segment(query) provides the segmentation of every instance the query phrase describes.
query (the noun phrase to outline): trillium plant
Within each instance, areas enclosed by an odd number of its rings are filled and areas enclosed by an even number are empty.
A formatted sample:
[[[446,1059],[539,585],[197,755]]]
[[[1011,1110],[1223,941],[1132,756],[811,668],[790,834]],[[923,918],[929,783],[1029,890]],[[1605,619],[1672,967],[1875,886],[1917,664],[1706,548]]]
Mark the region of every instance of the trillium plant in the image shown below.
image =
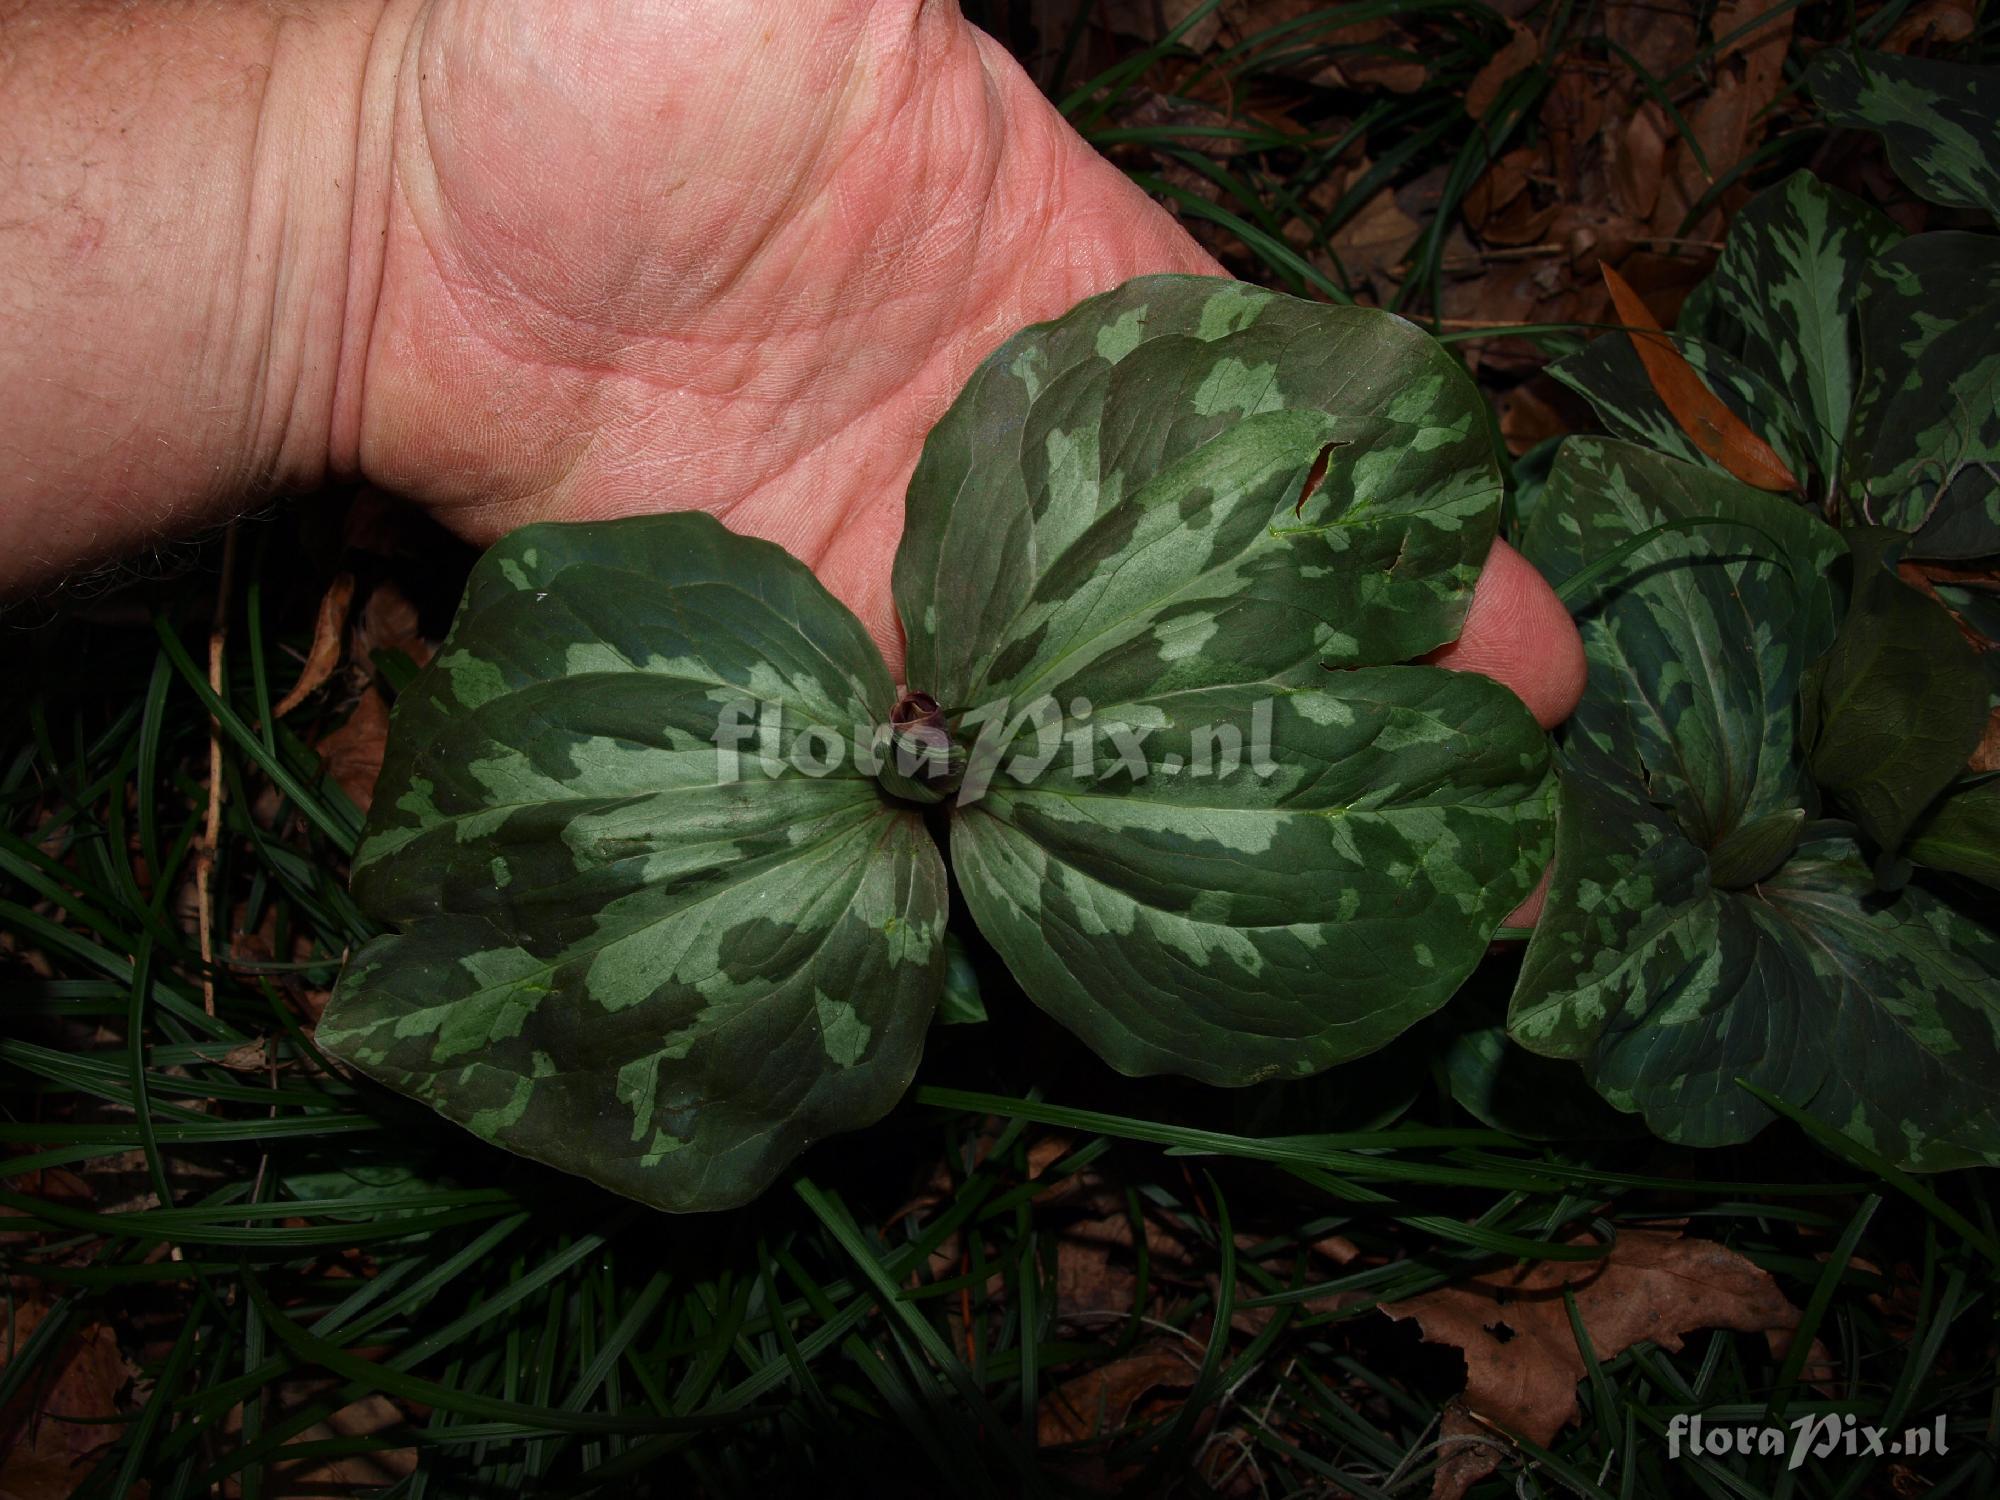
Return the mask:
[[[1670,1140],[1724,1145],[1788,1113],[1892,1169],[2000,1160],[2000,953],[1988,888],[2000,883],[2000,780],[1976,753],[1999,697],[1990,600],[1923,566],[2000,555],[2000,260],[1994,235],[1955,230],[1912,237],[1801,173],[1749,205],[1674,334],[1609,334],[1557,366],[1615,436],[1572,438],[1503,475],[1489,414],[1458,361],[1405,320],[1198,277],[1142,278],[1016,336],[983,363],[923,448],[893,574],[908,663],[897,685],[862,625],[794,559],[696,513],[522,529],[480,560],[441,652],[400,698],[353,889],[388,932],[354,953],[317,1032],[325,1050],[498,1144],[668,1210],[720,1209],[755,1197],[811,1142],[879,1119],[907,1090],[933,1018],[962,991],[953,927],[974,925],[1028,996],[1118,1070],[1241,1086],[1316,1074],[1412,1034],[1475,1116],[1525,1131],[1516,1077],[1575,1079]],[[1582,707],[1552,741],[1506,688],[1419,662],[1457,635],[1504,510],[1516,541],[1575,607],[1591,667]],[[1840,120],[1882,128],[1912,186],[1961,211],[1998,209],[1984,74],[1826,53],[1813,84]],[[1415,1027],[1450,1001],[1554,855],[1552,888],[1507,1009],[1456,1035]],[[1661,390],[1672,371],[1757,450],[1745,464]]]
[[[438,658],[401,697],[353,888],[367,911],[396,929],[353,955],[317,1036],[326,1050],[499,1144],[669,1210],[720,1208],[751,1199],[808,1143],[879,1119],[907,1090],[947,977],[948,861],[965,910],[1029,996],[1119,1069],[1239,1085],[1310,1074],[1378,1048],[1450,998],[1549,858],[1553,788],[1547,739],[1509,690],[1478,676],[1409,663],[1458,635],[1505,493],[1480,396],[1458,363],[1414,326],[1383,312],[1316,305],[1219,279],[1143,278],[1018,335],[986,360],[929,438],[911,484],[893,586],[907,641],[907,684],[897,686],[861,623],[785,552],[691,513],[522,529],[482,558]]]
[[[2000,557],[2000,235],[1963,227],[1906,235],[1876,210],[1800,171],[1764,190],[1736,215],[1715,269],[1682,306],[1673,345],[1772,458],[1782,493],[1752,490],[1668,412],[1627,336],[1610,334],[1553,367],[1626,442],[1568,439],[1540,488],[1522,491],[1522,550],[1551,577],[1568,578],[1615,551],[1622,565],[1573,600],[1592,669],[1583,705],[1561,735],[1558,855],[1550,896],[1512,999],[1509,1034],[1536,1052],[1577,1061],[1602,1095],[1670,1139],[1704,1145],[1742,1142],[1781,1113],[1805,1113],[1878,1161],[1924,1169],[2000,1160],[2000,940],[1993,931],[2000,856],[2000,607],[1977,583]],[[2000,218],[2000,129],[1993,70],[1827,50],[1807,80],[1834,123],[1878,130],[1911,190],[1968,222]]]

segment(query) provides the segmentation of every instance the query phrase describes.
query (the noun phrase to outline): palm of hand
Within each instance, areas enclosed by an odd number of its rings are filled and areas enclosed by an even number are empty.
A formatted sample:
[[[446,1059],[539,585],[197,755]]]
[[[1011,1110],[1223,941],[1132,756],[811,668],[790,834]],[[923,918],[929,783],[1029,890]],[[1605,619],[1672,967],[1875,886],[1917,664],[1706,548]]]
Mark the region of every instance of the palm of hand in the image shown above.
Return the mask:
[[[1007,56],[948,7],[916,0],[824,0],[794,8],[759,0],[581,5],[559,0],[487,8],[441,0],[420,21],[399,77],[385,261],[363,378],[356,462],[370,477],[425,501],[477,541],[531,519],[600,517],[668,508],[704,508],[803,557],[900,660],[889,582],[905,485],[927,432],[979,360],[1006,334],[1138,273],[1217,268],[1172,222],[1068,130]]]

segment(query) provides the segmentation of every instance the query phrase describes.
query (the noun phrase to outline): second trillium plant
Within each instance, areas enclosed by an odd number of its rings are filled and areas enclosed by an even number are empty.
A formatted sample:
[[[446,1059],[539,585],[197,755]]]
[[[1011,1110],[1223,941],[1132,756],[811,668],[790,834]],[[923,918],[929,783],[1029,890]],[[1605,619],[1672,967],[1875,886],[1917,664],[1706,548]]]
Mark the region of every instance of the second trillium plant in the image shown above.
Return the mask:
[[[1442,349],[1402,319],[1198,277],[1138,280],[1015,337],[986,361],[930,436],[910,487],[893,585],[908,644],[907,684],[897,687],[863,626],[784,551],[688,513],[520,530],[481,559],[439,657],[401,698],[353,888],[366,910],[395,929],[354,955],[317,1032],[324,1049],[497,1143],[668,1210],[721,1209],[753,1198],[810,1142],[879,1119],[907,1089],[946,978],[947,857],[971,917],[1031,997],[1118,1069],[1238,1084],[1309,1074],[1378,1048],[1451,997],[1550,856],[1552,792],[1547,742],[1517,698],[1489,679],[1408,663],[1458,636],[1504,492],[1477,390]]]

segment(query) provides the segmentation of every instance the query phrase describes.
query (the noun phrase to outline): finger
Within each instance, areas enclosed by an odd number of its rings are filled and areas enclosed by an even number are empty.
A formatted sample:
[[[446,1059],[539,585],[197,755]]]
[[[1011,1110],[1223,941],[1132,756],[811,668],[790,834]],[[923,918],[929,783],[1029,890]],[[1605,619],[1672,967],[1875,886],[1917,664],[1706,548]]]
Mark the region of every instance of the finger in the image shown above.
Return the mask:
[[[1553,862],[1543,869],[1541,877],[1533,891],[1501,924],[1503,928],[1531,928],[1539,921],[1548,895],[1553,871]]]
[[[1545,729],[1560,723],[1574,710],[1585,685],[1587,668],[1580,637],[1565,607],[1540,573],[1507,543],[1496,539],[1477,584],[1461,637],[1428,657],[1433,664],[1489,676],[1513,690]],[[1532,927],[1542,913],[1553,867],[1545,868],[1535,889],[1503,923],[1504,927]]]
[[[1477,584],[1460,638],[1426,657],[1428,662],[1454,670],[1477,672],[1498,681],[1515,692],[1544,728],[1552,728],[1568,717],[1581,697],[1587,672],[1581,639],[1568,613],[1542,575],[1507,543],[1496,539]]]

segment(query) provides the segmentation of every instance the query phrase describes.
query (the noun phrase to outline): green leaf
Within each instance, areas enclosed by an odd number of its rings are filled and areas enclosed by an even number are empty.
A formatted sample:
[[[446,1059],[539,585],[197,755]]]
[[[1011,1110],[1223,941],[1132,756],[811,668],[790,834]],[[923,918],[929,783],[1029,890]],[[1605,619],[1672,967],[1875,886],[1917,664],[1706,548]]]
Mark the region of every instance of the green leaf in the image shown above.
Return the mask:
[[[1804,805],[1803,765],[1795,730],[1795,702],[1801,673],[1832,641],[1839,600],[1828,570],[1844,550],[1837,535],[1801,506],[1624,442],[1572,438],[1556,461],[1546,498],[1523,537],[1524,552],[1550,579],[1562,581],[1641,534],[1669,522],[1721,516],[1735,522],[1666,533],[1644,546],[1576,608],[1590,663],[1589,686],[1565,733],[1572,754],[1601,758],[1644,781],[1651,800],[1671,810],[1705,850],[1751,821]]]
[[[945,871],[917,812],[887,801],[851,755],[821,776],[832,743],[886,720],[893,696],[886,672],[863,627],[799,564],[772,545],[734,536],[705,515],[682,514],[516,531],[481,558],[440,654],[400,698],[353,889],[366,910],[401,930],[367,945],[350,962],[317,1034],[324,1049],[503,1146],[676,1211],[736,1205],[755,1195],[810,1141],[878,1119],[911,1079],[944,973]],[[740,748],[718,726],[742,723]]]
[[[943,987],[940,995],[936,1021],[939,1025],[984,1023],[989,1019],[982,996],[982,987],[978,971],[963,941],[954,930],[946,933],[946,967]]]
[[[2000,332],[2000,244],[1990,235],[1942,232],[1913,237],[1870,263],[1858,298],[1863,364],[1851,427],[1843,485],[1850,513],[1861,521],[1916,533],[1911,556],[1960,558],[1982,556],[2000,549],[2000,487],[1993,472],[2000,457]]]
[[[894,585],[908,640],[908,682],[954,708],[1044,693],[1062,698],[1087,680],[1099,709],[1180,686],[1256,681],[1313,684],[1326,666],[1366,665],[1416,656],[1455,637],[1493,537],[1502,485],[1476,389],[1447,352],[1411,324],[1379,311],[1315,304],[1211,277],[1144,277],[1012,338],[982,365],[930,437],[911,484]],[[1324,478],[1300,507],[1307,479],[1323,458]]]
[[[1800,171],[1756,196],[1737,214],[1706,291],[1703,328],[1781,395],[1807,435],[1813,467],[1830,481],[1837,475],[1854,397],[1856,358],[1852,311],[1866,265],[1901,237],[1895,227],[1874,209]]]
[[[1856,844],[1835,825],[1805,825],[1798,847],[1779,867],[1755,874],[1794,833],[1811,793],[1798,743],[1801,678],[1808,660],[1831,643],[1839,600],[1833,565],[1843,549],[1835,534],[1800,508],[1625,445],[1572,440],[1552,472],[1549,494],[1523,541],[1529,559],[1557,578],[1676,514],[1733,514],[1752,524],[1662,537],[1581,617],[1591,678],[1562,755],[1555,874],[1509,1010],[1509,1034],[1538,1053],[1576,1060],[1606,1099],[1675,1141],[1714,1145],[1746,1140],[1773,1117],[1738,1077],[1826,1120],[1903,1164],[1936,1168],[1999,1155],[2000,942],[1924,889],[1882,898]]]
[[[1556,877],[1510,1009],[1509,1034],[1538,1053],[1577,1060],[1610,1104],[1642,1115],[1655,1132],[1684,1144],[1723,1145],[1749,1139],[1773,1116],[1734,1080],[1742,1078],[1825,1120],[1901,1164],[1930,1170],[2000,1157],[2000,940],[1936,897],[1914,886],[1885,902],[1854,842],[1819,824],[1778,872],[1742,892],[1713,887],[1700,848],[1630,780],[1564,768],[1561,778]]]
[[[1896,854],[1914,821],[1964,767],[1986,723],[1989,689],[1976,654],[1945,610],[1899,579],[1894,568],[1906,539],[1899,533],[1878,528],[1849,528],[1844,534],[1852,551],[1854,576],[1850,606],[1833,645],[1810,674],[1810,766],[1815,781],[1833,796],[1884,854]]]
[[[1600,1139],[1637,1133],[1637,1125],[1605,1104],[1568,1062],[1539,1055],[1513,1042],[1507,1035],[1504,1015],[1495,1007],[1462,994],[1416,1033],[1428,1042],[1454,1100],[1483,1124],[1524,1138],[1557,1140]]]
[[[1308,1074],[1379,1047],[1446,1001],[1481,958],[1490,935],[1533,886],[1547,854],[1544,741],[1517,702],[1489,682],[1428,667],[1356,668],[1329,691],[1216,690],[1180,704],[1181,713],[1149,735],[1162,770],[1132,783],[1107,755],[1077,774],[1062,762],[1031,782],[1002,775],[980,801],[953,814],[952,853],[967,907],[1029,995],[1125,1073],[1175,1072],[1223,1085]],[[1205,724],[1253,726],[1266,705],[1272,773],[1201,776],[1169,772],[1195,764]]]
[[[1710,853],[1710,881],[1716,888],[1726,890],[1743,889],[1767,878],[1790,857],[1798,843],[1807,820],[1804,808],[1796,808],[1755,819],[1737,828],[1722,839]]]
[[[1660,399],[1630,338],[1621,333],[1599,336],[1584,349],[1549,366],[1548,373],[1583,395],[1611,434],[1722,475],[1727,472],[1696,445]],[[1815,448],[1786,398],[1759,374],[1716,343],[1679,332],[1674,343],[1721,401],[1774,449],[1795,474],[1804,474]]]
[[[1409,323],[1380,312],[1312,304],[1213,278],[1148,277],[1013,338],[984,364],[929,439],[910,489],[894,584],[909,643],[908,684],[946,706],[962,736],[980,735],[952,816],[952,855],[968,907],[1030,996],[1125,1072],[1177,1071],[1224,1084],[1308,1073],[1381,1045],[1446,998],[1478,959],[1488,936],[1531,886],[1546,848],[1546,742],[1512,694],[1481,678],[1398,665],[1454,638],[1493,538],[1503,487],[1477,393],[1460,367]]]
[[[1953,207],[1978,208],[2000,218],[2000,70],[1877,53],[1829,49],[1820,53],[1807,72],[1807,84],[1828,119],[1835,124],[1875,132],[1883,137],[1891,165],[1906,184],[1929,201]]]
[[[1888,400],[1868,452],[1863,513],[1876,522],[1913,533],[1911,556],[1956,559],[1983,557],[2000,551],[2000,328],[1984,314],[1937,336],[1919,357],[1905,385]]]
[[[2000,775],[1965,782],[1949,791],[1920,823],[1906,851],[1912,862],[1967,877],[2000,890]]]

